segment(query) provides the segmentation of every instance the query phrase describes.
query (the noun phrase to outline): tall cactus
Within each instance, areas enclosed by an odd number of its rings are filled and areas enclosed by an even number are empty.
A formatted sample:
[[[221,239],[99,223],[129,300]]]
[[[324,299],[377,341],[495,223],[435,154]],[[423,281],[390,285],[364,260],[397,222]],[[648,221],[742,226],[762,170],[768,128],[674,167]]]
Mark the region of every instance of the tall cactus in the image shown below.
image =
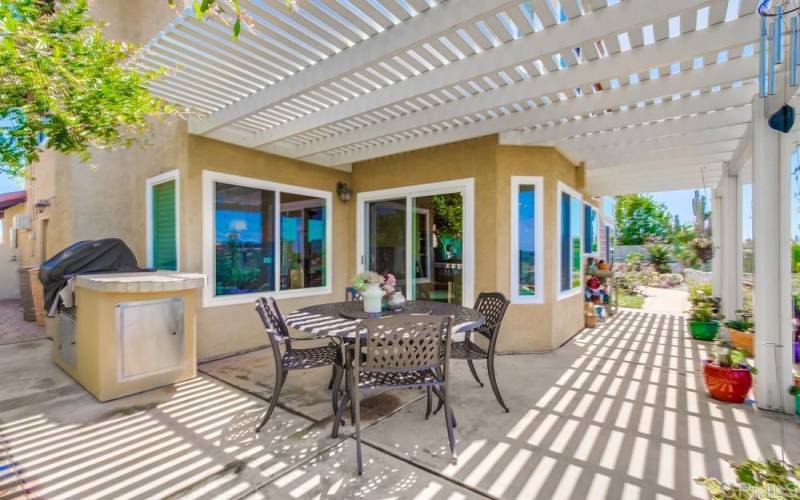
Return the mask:
[[[706,210],[706,196],[700,194],[699,190],[694,190],[694,197],[692,201],[692,208],[695,218],[695,230],[697,237],[708,237],[710,233],[709,214]]]

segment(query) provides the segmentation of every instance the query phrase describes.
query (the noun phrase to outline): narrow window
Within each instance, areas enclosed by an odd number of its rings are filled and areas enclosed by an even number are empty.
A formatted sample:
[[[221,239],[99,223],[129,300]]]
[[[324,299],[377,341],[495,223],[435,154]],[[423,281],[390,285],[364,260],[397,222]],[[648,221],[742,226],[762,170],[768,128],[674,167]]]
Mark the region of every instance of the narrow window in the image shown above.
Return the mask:
[[[584,254],[597,255],[599,250],[599,219],[597,209],[588,204],[584,204]]]
[[[543,206],[542,177],[523,177],[513,176],[511,190],[511,273],[512,301],[518,303],[541,303],[543,295],[541,286],[542,280],[542,228],[542,204]]]
[[[559,296],[567,296],[580,292],[582,276],[582,263],[581,202],[579,194],[563,184],[559,184],[559,258],[560,262],[559,285]]]

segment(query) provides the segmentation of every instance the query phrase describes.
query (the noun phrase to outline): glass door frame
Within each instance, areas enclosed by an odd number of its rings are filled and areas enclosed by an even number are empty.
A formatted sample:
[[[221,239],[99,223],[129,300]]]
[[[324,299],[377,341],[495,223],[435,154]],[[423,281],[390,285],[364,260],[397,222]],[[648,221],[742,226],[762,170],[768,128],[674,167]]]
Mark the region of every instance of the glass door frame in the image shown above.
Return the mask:
[[[461,179],[357,193],[356,221],[356,268],[358,273],[365,272],[366,263],[366,204],[370,202],[405,198],[406,202],[406,263],[406,272],[409,291],[414,268],[414,244],[413,231],[414,207],[413,200],[418,197],[457,193],[461,194],[463,201],[463,279],[462,306],[471,307],[474,301],[474,284],[475,270],[474,247],[474,221],[475,217],[474,202],[474,178]]]

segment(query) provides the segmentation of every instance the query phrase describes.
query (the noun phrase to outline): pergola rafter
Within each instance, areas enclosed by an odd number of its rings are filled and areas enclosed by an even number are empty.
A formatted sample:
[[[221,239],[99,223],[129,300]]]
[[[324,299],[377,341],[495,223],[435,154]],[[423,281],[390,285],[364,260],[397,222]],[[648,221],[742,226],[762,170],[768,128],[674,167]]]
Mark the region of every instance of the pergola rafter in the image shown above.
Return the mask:
[[[629,164],[630,156],[681,153],[695,169],[699,158],[734,152],[728,147],[745,132],[757,63],[753,47],[758,33],[755,0],[674,0],[666,3],[647,0],[530,0],[447,0],[319,2],[300,0],[294,13],[288,13],[279,0],[241,0],[242,6],[253,20],[254,30],[243,30],[237,41],[229,40],[229,27],[216,20],[198,21],[187,13],[154,38],[134,62],[144,70],[165,66],[174,68],[164,79],[150,86],[155,94],[199,112],[189,123],[191,133],[325,166],[346,169],[354,162],[496,133],[503,144],[555,146],[574,162],[586,162],[590,170]]]

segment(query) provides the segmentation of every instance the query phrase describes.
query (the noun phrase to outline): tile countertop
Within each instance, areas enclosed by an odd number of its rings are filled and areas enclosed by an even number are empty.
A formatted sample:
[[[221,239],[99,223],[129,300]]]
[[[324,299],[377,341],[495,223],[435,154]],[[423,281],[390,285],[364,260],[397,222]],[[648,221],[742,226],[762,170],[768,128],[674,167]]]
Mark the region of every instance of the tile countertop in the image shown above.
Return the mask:
[[[76,287],[81,287],[103,292],[118,293],[143,293],[187,290],[205,287],[206,279],[205,275],[201,274],[161,271],[154,272],[116,273],[80,275],[76,277]]]

